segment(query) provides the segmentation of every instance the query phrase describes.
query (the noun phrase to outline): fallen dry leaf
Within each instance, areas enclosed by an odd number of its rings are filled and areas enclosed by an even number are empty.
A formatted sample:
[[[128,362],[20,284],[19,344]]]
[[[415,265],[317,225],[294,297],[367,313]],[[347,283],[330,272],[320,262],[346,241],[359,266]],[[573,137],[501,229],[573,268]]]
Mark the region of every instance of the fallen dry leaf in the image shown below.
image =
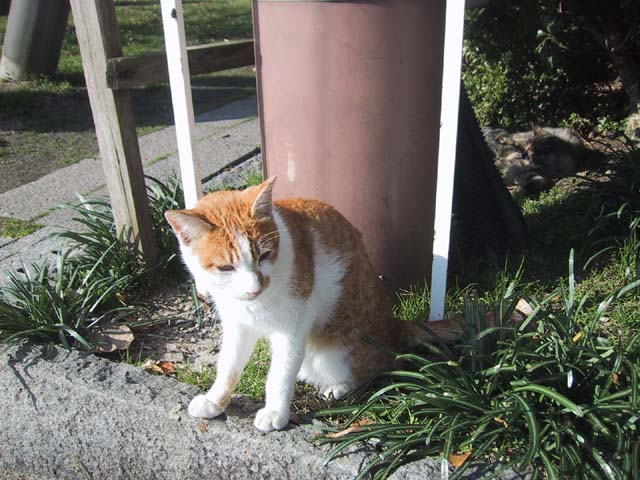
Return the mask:
[[[533,309],[527,301],[523,299],[519,299],[516,305],[515,309],[519,312],[526,317],[526,316],[530,315],[533,311]]]
[[[148,359],[143,363],[142,367],[145,371],[165,375],[170,375],[176,372],[175,366],[173,362],[165,361],[156,361],[152,359]]]
[[[573,342],[576,343],[585,335],[585,332],[583,331],[579,331],[572,339]]]
[[[451,454],[449,457],[449,462],[454,468],[458,468],[462,466],[467,460],[471,454],[470,450],[469,452],[467,452],[456,454]]]
[[[88,340],[94,348],[93,352],[100,353],[106,353],[113,352],[117,350],[124,350],[128,348],[134,340],[134,336],[129,327],[123,324],[109,323],[97,327],[90,331],[88,335]]]
[[[499,417],[494,417],[494,420],[498,423],[502,425],[503,427],[508,428],[508,423],[503,419]]]
[[[174,363],[169,361],[157,361],[157,366],[161,369],[164,374],[169,375],[173,374],[177,371],[176,370]]]
[[[162,374],[164,373],[161,367],[158,366],[156,361],[152,359],[149,358],[143,363],[142,368],[146,371],[154,373]]]
[[[341,431],[325,435],[328,438],[332,439],[336,439],[341,438],[351,433],[357,432],[361,431],[363,426],[373,424],[373,420],[365,418],[355,422],[345,429]]]

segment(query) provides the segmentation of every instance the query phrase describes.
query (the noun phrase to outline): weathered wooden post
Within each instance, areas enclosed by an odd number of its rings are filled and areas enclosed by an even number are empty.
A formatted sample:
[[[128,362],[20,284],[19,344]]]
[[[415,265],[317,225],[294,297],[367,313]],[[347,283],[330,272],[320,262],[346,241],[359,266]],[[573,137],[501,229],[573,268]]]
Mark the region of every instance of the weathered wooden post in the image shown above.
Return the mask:
[[[25,80],[36,75],[51,75],[56,71],[69,12],[69,0],[20,0],[14,2],[9,12],[0,65],[0,78],[18,81]],[[0,9],[8,8],[8,2],[2,2]]]
[[[123,56],[113,0],[71,0],[72,12],[83,63],[83,67],[100,151],[115,222],[119,232],[127,226],[131,227],[132,240],[136,241],[146,261],[152,263],[157,258],[157,254],[149,211],[141,159],[135,126],[131,100],[129,91],[113,91],[107,85],[107,62],[110,58]]]

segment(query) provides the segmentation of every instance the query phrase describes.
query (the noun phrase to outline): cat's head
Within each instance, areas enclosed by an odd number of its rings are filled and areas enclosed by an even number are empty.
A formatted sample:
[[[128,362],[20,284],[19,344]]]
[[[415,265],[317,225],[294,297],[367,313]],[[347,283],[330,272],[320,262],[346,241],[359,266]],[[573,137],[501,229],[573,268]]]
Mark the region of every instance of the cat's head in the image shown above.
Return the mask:
[[[273,267],[277,260],[279,248],[279,235],[273,216],[272,189],[275,177],[257,186],[240,191],[221,191],[208,194],[199,201],[193,209],[166,211],[165,216],[178,238],[184,260],[195,279],[198,292],[202,297],[208,294],[229,296],[242,301],[251,301],[260,296],[269,286]]]

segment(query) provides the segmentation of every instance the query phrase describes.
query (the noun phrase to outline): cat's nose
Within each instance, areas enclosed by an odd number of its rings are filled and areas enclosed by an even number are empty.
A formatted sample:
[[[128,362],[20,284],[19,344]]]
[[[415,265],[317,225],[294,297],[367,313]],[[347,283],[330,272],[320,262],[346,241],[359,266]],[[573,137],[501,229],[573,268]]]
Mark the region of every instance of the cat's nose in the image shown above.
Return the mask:
[[[255,291],[250,291],[246,292],[246,295],[248,299],[254,299],[262,292],[262,288],[259,289]]]

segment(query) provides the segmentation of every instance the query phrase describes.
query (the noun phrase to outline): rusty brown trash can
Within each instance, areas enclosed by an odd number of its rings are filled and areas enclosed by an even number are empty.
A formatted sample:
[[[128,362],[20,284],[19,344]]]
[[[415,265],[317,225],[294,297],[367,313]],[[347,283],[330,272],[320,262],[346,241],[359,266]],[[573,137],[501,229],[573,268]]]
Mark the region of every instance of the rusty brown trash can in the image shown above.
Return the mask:
[[[375,267],[391,289],[405,288],[429,278],[431,268],[440,111],[445,2],[437,0],[292,1],[288,0],[254,0],[253,7],[259,99],[265,176],[278,175],[276,197],[305,197],[319,199],[336,207],[362,232],[367,249]]]

